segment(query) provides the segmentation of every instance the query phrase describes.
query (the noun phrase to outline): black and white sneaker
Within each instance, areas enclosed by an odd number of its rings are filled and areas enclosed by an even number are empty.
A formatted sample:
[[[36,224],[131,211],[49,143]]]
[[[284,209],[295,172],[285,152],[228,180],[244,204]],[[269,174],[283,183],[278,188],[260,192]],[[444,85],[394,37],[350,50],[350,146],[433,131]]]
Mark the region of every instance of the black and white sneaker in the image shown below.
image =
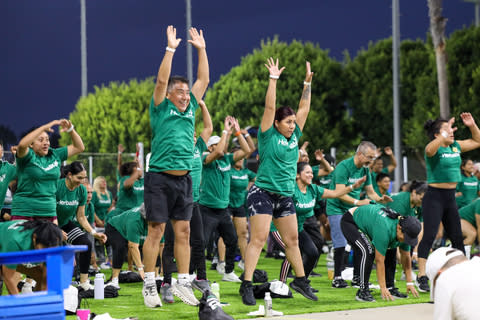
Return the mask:
[[[417,287],[420,292],[430,292],[430,288],[428,282],[428,277],[424,275],[425,276],[417,277],[415,283]]]
[[[354,276],[352,280],[351,281],[351,287],[356,288],[360,288],[360,280],[359,278]]]
[[[312,292],[312,289],[309,284],[307,280],[303,277],[301,278],[295,278],[289,285],[292,289],[304,296],[306,298],[314,301],[318,301],[318,297]]]
[[[395,287],[393,287],[388,289],[390,293],[394,298],[403,299],[408,298],[408,295],[405,294],[399,291],[399,289]]]
[[[357,301],[368,302],[375,302],[375,300],[372,295],[369,289],[367,288],[365,289],[359,289],[356,294],[356,299]]]
[[[340,279],[334,279],[332,282],[332,287],[335,288],[346,288],[348,287],[348,283],[343,279],[339,278]]]
[[[242,298],[242,302],[246,305],[256,305],[256,300],[254,296],[252,283],[250,282],[243,281],[240,287],[239,292]]]

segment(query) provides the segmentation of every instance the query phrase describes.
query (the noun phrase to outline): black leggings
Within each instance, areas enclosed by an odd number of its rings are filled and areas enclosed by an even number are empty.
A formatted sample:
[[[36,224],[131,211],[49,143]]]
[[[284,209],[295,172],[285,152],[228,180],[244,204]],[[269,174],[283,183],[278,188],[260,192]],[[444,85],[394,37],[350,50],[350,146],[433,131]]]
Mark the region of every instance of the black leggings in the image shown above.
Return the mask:
[[[105,231],[108,239],[107,244],[111,246],[113,251],[112,256],[112,267],[115,269],[121,269],[123,265],[128,248],[128,241],[121,235],[119,231],[109,224],[106,225]]]
[[[302,230],[298,235],[299,246],[302,257],[305,275],[308,278],[311,272],[315,267],[317,262],[320,255],[318,250],[310,236],[306,230]],[[291,266],[290,262],[285,258],[282,264],[279,277],[280,281],[285,283]],[[273,238],[278,245],[285,251],[285,245],[281,238],[280,233],[276,231],[272,233]]]
[[[436,236],[439,227],[440,221],[443,223],[444,229],[447,236],[451,241],[454,248],[464,251],[463,239],[457,205],[455,199],[455,189],[441,189],[429,186],[422,201],[422,211],[424,223],[424,230],[423,237],[418,248],[418,257],[421,258],[427,259],[428,255]]]
[[[85,233],[71,221],[65,225],[60,228],[67,233],[67,243],[74,245],[85,245],[88,247],[86,251],[81,252],[78,254],[79,258],[79,261],[77,261],[79,268],[81,274],[88,274],[90,263],[92,247],[92,244],[86,233]]]
[[[358,227],[355,222],[351,213],[347,211],[343,216],[340,223],[342,231],[347,241],[354,249],[355,268],[354,273],[355,275],[359,275],[360,285],[360,289],[367,289],[375,255],[375,249],[367,238],[365,234],[360,232]]]

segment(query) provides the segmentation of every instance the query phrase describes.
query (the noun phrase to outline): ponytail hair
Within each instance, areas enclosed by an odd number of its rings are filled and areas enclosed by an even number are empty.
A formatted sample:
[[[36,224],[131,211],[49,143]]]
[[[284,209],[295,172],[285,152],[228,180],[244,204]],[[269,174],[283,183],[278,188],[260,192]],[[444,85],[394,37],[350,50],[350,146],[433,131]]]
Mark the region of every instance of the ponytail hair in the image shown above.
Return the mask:
[[[81,172],[86,170],[82,162],[78,161],[74,161],[68,165],[63,166],[61,169],[61,178],[65,178],[70,172],[73,175],[75,175]]]

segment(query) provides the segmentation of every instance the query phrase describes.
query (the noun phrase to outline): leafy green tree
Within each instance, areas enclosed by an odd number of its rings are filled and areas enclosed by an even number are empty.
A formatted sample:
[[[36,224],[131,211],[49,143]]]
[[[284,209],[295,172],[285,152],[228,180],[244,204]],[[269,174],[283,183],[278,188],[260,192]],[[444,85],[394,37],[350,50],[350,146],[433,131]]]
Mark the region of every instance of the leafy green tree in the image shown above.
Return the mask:
[[[250,54],[242,58],[240,65],[235,67],[227,74],[222,76],[207,93],[205,100],[212,115],[212,120],[216,131],[219,132],[225,116],[232,115],[238,119],[241,126],[259,126],[264,109],[265,97],[268,81],[268,72],[264,66],[268,57],[278,58],[280,65],[286,67],[277,85],[277,106],[288,105],[296,111],[302,90],[306,69],[305,61],[310,61],[314,75],[312,83],[312,97],[311,110],[304,129],[302,141],[308,140],[313,148],[322,148],[326,150],[331,147],[341,148],[346,146],[350,147],[351,143],[356,137],[347,109],[344,103],[344,98],[348,85],[344,80],[344,74],[342,65],[328,57],[328,51],[323,50],[317,45],[309,42],[304,44],[298,41],[292,41],[290,45],[275,38],[272,40],[262,41],[260,49],[256,49]]]

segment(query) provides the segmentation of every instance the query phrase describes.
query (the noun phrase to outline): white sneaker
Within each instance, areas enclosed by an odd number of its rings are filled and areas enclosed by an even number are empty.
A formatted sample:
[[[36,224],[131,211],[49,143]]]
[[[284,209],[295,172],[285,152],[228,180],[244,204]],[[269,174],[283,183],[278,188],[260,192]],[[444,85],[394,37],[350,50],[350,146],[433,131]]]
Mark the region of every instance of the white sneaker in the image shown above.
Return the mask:
[[[100,264],[100,269],[102,270],[106,270],[111,269],[111,267],[110,263],[108,263],[104,262]]]
[[[121,289],[119,285],[118,281],[111,281],[107,283],[107,285],[106,283],[104,287],[111,286],[117,289],[118,290],[120,290]]]
[[[244,261],[242,260],[240,260],[238,264],[238,268],[239,268],[244,271],[245,266],[244,265]]]
[[[78,286],[79,287],[86,291],[89,290],[94,290],[94,286],[90,284],[90,281],[88,280],[85,281],[80,283]]]
[[[217,272],[222,275],[225,273],[225,262],[219,262],[216,267]]]
[[[182,283],[177,282],[175,285],[172,285],[172,293],[179,298],[185,303],[189,305],[196,306],[200,303],[193,293],[192,287],[190,282]]]
[[[144,282],[142,291],[144,299],[144,304],[148,307],[152,308],[161,307],[162,305],[160,298],[158,294],[156,284],[155,282],[151,283],[148,284]]]
[[[222,281],[235,282],[241,283],[242,282],[236,274],[233,271],[229,273],[225,273],[223,276]]]
[[[33,293],[33,287],[34,287],[33,283],[26,281],[24,281],[21,291],[22,294],[29,294]]]
[[[195,278],[196,280],[196,273],[191,273],[193,274],[189,274],[189,280],[190,282],[194,280]]]

